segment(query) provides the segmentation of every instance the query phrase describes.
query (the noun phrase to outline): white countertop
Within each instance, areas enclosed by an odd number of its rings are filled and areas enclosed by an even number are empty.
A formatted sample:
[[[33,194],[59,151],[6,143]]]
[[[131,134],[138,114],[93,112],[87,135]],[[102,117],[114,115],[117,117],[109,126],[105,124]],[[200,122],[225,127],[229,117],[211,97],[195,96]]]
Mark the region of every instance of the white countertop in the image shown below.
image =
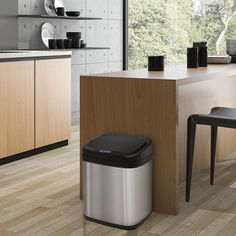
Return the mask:
[[[63,50],[26,50],[0,50],[0,60],[1,60],[18,59],[31,58],[35,59],[43,57],[56,57],[71,56],[72,54],[72,52],[71,51]]]
[[[166,66],[165,70],[163,71],[151,72],[146,69],[129,70],[117,72],[108,73],[91,75],[90,77],[103,78],[116,78],[121,79],[119,78],[128,79],[142,79],[149,80],[151,79],[165,81],[163,82],[173,81],[180,85],[184,84],[195,83],[212,79],[216,79],[220,77],[225,78],[225,77],[236,76],[236,64],[218,64],[208,65],[208,67],[203,67],[188,69],[186,64],[182,64],[180,65],[176,65]]]

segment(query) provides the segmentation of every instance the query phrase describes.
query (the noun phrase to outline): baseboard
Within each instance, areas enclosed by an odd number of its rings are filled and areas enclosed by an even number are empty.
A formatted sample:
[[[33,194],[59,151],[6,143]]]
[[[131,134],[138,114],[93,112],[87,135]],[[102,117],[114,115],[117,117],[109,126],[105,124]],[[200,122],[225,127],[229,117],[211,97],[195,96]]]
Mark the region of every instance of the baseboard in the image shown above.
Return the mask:
[[[52,144],[42,147],[38,148],[28,151],[14,155],[13,155],[0,159],[0,166],[3,165],[13,162],[29,157],[42,153],[68,145],[68,140],[65,140]]]

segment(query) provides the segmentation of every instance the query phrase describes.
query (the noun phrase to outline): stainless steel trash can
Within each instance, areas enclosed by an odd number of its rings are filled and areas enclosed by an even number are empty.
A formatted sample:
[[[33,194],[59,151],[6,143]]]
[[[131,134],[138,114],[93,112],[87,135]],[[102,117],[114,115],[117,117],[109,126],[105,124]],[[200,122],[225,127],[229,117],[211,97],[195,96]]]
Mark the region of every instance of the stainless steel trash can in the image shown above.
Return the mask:
[[[137,228],[149,215],[152,210],[152,143],[150,139],[127,135],[107,133],[93,140],[83,147],[83,177],[84,215],[87,219],[103,224],[115,227],[129,230]]]

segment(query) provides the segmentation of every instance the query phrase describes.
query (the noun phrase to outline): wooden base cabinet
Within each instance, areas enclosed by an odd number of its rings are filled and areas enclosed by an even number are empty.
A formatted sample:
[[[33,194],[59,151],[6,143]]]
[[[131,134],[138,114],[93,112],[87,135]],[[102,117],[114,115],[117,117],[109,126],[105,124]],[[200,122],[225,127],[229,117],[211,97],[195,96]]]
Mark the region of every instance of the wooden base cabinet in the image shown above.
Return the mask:
[[[35,89],[35,146],[36,148],[44,146],[68,139],[70,135],[71,113],[71,63],[70,59],[57,59],[53,60],[52,59],[48,60],[39,60],[35,62]]]
[[[26,151],[34,148],[34,61],[22,61],[20,62],[1,62],[0,65],[0,135],[0,158],[12,155]]]
[[[9,160],[17,155],[21,156],[25,153],[37,151],[41,148],[44,150],[56,144],[63,143],[70,138],[71,110],[71,58],[58,58],[56,59],[49,59],[26,61],[20,61],[0,62],[0,152],[0,158],[2,161],[8,158]]]

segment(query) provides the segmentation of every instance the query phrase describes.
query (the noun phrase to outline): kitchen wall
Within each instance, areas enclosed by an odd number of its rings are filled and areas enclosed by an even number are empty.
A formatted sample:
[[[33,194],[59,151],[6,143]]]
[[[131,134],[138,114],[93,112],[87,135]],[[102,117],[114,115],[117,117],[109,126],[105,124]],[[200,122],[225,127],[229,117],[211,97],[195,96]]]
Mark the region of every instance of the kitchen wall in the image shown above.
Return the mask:
[[[93,20],[89,21],[72,20],[50,19],[28,18],[17,18],[15,14],[40,15],[45,14],[42,0],[10,0],[0,2],[0,30],[6,32],[0,35],[0,49],[41,49],[45,48],[41,40],[41,27],[43,23],[48,22],[54,25],[56,32],[58,38],[66,38],[66,31],[82,31],[82,37],[87,43],[89,47],[109,47],[112,49],[106,50],[73,50],[72,63],[72,123],[76,125],[79,121],[79,83],[80,75],[108,72],[122,70],[122,49],[123,45],[122,40],[122,0],[64,0],[66,10],[81,10],[81,16],[88,17],[99,17],[103,19],[97,21]]]

